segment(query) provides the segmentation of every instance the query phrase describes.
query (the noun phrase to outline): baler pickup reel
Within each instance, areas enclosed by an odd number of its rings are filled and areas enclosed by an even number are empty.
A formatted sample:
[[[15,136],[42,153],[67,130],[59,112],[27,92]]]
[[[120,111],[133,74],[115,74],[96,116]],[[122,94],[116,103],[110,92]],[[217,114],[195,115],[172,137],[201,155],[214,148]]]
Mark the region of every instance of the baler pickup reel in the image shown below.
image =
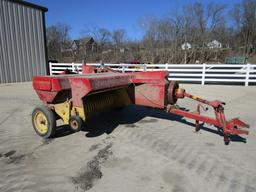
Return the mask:
[[[221,132],[224,138],[224,140],[225,144],[229,144],[230,140],[230,136],[238,136],[242,134],[248,135],[249,133],[248,129],[249,125],[242,121],[237,118],[234,118],[228,121],[227,121],[224,113],[224,109],[223,105],[226,103],[218,100],[209,101],[196,96],[192,95],[188,93],[183,89],[179,88],[177,83],[175,82],[171,82],[169,88],[170,92],[171,90],[172,95],[170,99],[171,101],[176,103],[177,99],[182,98],[189,98],[209,106],[213,108],[215,116],[215,118],[212,118],[201,114],[201,108],[204,112],[208,110],[207,106],[205,109],[202,104],[198,104],[196,112],[190,112],[180,109],[177,105],[173,105],[169,104],[167,107],[167,112],[182,116],[196,120],[195,121],[195,131],[197,132],[199,131],[201,126],[200,122],[207,123],[213,125],[217,127],[219,132]]]

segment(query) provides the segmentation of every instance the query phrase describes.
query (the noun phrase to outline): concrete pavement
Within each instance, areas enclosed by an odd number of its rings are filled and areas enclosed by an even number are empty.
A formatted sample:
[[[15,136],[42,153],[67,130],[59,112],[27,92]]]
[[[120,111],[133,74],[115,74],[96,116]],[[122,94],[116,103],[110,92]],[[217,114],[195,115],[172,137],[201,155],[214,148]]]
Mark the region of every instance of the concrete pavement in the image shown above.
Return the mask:
[[[119,111],[113,111],[98,116],[94,119],[87,123],[83,131],[73,134],[68,131],[67,127],[62,128],[56,138],[48,140],[43,140],[33,132],[31,121],[31,113],[34,107],[41,104],[29,83],[12,84],[0,85],[0,191],[106,191],[139,191],[169,191],[233,191],[256,191],[256,140],[255,127],[256,87],[252,87],[209,85],[202,86],[185,84],[181,86],[191,93],[209,99],[218,99],[227,102],[225,109],[227,117],[239,117],[251,125],[250,135],[246,137],[247,141],[236,139],[227,146],[223,145],[223,138],[207,125],[198,133],[194,133],[193,121],[168,114],[152,109],[141,107],[131,106]],[[194,109],[197,102],[189,100],[179,100],[178,105]]]

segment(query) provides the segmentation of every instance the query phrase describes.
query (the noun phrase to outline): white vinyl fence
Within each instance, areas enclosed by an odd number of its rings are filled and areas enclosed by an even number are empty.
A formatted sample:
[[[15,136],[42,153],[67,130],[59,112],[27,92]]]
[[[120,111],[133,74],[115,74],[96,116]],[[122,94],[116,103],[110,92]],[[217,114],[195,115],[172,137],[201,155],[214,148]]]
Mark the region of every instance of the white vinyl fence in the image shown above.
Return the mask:
[[[208,82],[220,83],[238,83],[243,84],[246,86],[250,85],[250,83],[256,84],[256,64],[235,65],[225,64],[105,64],[103,65],[124,73],[126,72],[149,71],[160,71],[165,70],[169,72],[168,80],[174,80],[182,82],[198,82],[203,85]],[[50,75],[58,74],[67,69],[72,71],[81,73],[81,63],[49,63],[50,69]],[[86,65],[101,66],[101,64],[97,63],[90,63]]]

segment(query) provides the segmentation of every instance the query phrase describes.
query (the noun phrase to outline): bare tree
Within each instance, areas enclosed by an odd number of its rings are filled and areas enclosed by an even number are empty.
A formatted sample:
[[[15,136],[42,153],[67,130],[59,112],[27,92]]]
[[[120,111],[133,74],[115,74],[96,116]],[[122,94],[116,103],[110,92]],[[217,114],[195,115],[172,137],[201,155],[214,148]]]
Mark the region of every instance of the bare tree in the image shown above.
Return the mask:
[[[207,9],[208,23],[210,24],[209,28],[211,31],[214,30],[220,26],[222,26],[225,21],[224,15],[224,11],[226,7],[226,5],[222,4],[211,3],[207,5]]]
[[[62,23],[57,23],[59,24],[53,25],[47,28],[47,39],[48,55],[50,59],[59,60],[63,59],[62,58],[62,52],[69,46],[70,42],[70,38],[69,33],[71,28],[67,25]]]
[[[244,0],[242,4],[243,10],[243,27],[244,37],[245,53],[248,54],[251,52],[251,46],[255,44],[256,42],[256,1],[254,0]]]
[[[254,51],[255,53],[256,35],[256,0],[244,0],[242,3],[234,5],[234,6],[230,12],[231,17],[233,22],[234,22],[234,26],[235,35],[234,37],[238,43],[237,44],[237,49],[241,47],[245,48],[244,49],[244,53],[248,55]]]
[[[124,29],[116,29],[118,30],[114,30],[112,33],[112,38],[114,43],[118,48],[123,42],[124,44],[126,32]]]
[[[156,45],[158,30],[158,23],[159,23],[155,17],[146,16],[146,17],[141,18],[139,22],[141,27],[144,31],[144,35],[143,40],[145,45],[150,48],[155,47]]]
[[[139,24],[144,33],[143,38],[138,41],[128,40],[125,29],[117,29],[112,31],[108,29],[100,27],[85,27],[83,31],[83,37],[93,37],[97,44],[97,52],[89,55],[86,59],[92,61],[104,60],[104,62],[123,62],[138,59],[144,62],[179,63],[191,63],[197,60],[201,62],[210,62],[223,61],[226,56],[231,55],[244,55],[253,56],[256,51],[256,0],[242,0],[241,3],[235,4],[230,10],[225,4],[219,3],[194,3],[186,4],[183,9],[175,14],[171,14],[161,18],[146,16],[139,20]],[[51,59],[62,59],[64,55],[62,51],[70,41],[69,34],[70,28],[66,25],[62,24],[58,24],[48,28],[47,30],[49,55]],[[218,49],[208,49],[208,43],[214,40],[221,42],[224,48]],[[193,46],[189,49],[182,50],[181,45],[187,42]],[[121,46],[128,49],[120,51],[119,49]]]
[[[242,9],[241,4],[235,4],[231,10],[230,9],[229,13],[231,17],[231,21],[232,20],[234,24],[235,30],[239,32],[241,30],[242,22]]]
[[[94,38],[94,39],[98,44],[98,48],[101,52],[103,50],[105,45],[111,42],[111,33],[108,29],[104,28],[100,28],[93,26],[89,26],[91,27],[85,27],[84,31],[83,29],[82,32],[82,36],[87,36],[87,37],[89,36]]]

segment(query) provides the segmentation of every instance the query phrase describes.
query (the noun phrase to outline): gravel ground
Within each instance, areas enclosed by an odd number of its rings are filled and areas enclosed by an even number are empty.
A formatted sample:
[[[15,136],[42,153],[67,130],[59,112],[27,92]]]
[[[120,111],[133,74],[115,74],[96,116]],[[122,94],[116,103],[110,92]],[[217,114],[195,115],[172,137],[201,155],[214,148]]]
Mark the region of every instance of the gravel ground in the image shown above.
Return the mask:
[[[181,118],[156,110],[142,107],[130,106],[120,111],[112,111],[98,116],[87,123],[83,131],[71,134],[65,125],[58,132],[56,138],[43,140],[33,132],[31,121],[31,113],[34,107],[41,104],[34,92],[30,83],[12,84],[0,85],[0,192],[22,191],[41,192],[102,191],[106,192],[121,191],[125,192],[156,191],[173,191],[177,192],[188,191],[223,191],[227,192],[244,191],[249,192],[256,191],[256,142],[255,125],[256,87],[225,86],[209,85],[204,86],[198,85],[183,85],[188,91],[202,97],[222,100],[227,103],[226,110],[227,117],[239,117],[251,125],[250,135],[246,137],[247,142],[241,138],[234,138],[228,147],[223,144],[223,138],[207,124],[199,133],[194,133],[193,122],[187,119]],[[195,106],[197,102],[182,99],[178,104],[185,107]]]

